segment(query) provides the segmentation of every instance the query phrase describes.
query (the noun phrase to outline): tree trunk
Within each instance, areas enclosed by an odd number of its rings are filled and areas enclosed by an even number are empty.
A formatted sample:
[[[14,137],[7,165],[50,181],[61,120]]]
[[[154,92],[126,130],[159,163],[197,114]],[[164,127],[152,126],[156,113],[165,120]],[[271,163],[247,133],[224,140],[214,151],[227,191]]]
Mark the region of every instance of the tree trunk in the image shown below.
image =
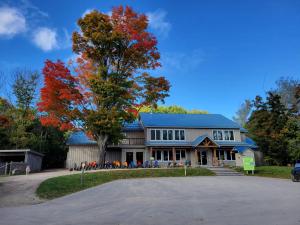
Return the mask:
[[[99,154],[98,164],[102,167],[103,167],[105,160],[105,154],[107,145],[108,135],[99,135],[97,139],[97,142]]]

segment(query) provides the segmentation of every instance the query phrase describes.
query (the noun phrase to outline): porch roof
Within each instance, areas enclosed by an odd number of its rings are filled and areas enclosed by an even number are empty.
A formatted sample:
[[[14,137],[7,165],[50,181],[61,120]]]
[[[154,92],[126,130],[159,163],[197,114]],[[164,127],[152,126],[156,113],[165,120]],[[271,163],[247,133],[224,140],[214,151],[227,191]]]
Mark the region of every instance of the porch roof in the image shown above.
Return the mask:
[[[213,140],[207,135],[203,135],[198,137],[192,142],[192,146],[195,147],[196,147],[200,144],[207,138],[218,147],[220,147],[220,146],[217,142]]]
[[[205,135],[203,135],[198,137],[193,141],[147,141],[144,145],[151,147],[151,146],[156,147],[172,147],[170,146],[179,147],[189,147],[194,148],[196,147],[203,141],[207,138],[212,142],[216,144],[217,147],[232,147],[236,149],[237,151],[241,151],[242,149],[241,147],[248,149],[250,148],[254,150],[258,147],[256,146],[255,142],[252,139],[248,138],[243,142],[231,141],[218,141],[212,140],[209,136]]]

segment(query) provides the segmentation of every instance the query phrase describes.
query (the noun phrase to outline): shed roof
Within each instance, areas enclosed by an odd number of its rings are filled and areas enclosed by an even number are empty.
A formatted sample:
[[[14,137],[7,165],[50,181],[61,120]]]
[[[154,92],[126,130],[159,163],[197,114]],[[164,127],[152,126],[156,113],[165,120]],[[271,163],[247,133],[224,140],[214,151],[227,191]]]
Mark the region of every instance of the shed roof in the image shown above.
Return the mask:
[[[91,139],[82,131],[75,131],[77,132],[73,132],[70,136],[67,141],[67,145],[85,145],[96,144],[96,141],[95,141]]]
[[[8,149],[4,150],[0,150],[0,153],[27,153],[25,152],[37,155],[43,157],[44,155],[44,154],[34,151],[30,149],[13,149],[11,150]]]

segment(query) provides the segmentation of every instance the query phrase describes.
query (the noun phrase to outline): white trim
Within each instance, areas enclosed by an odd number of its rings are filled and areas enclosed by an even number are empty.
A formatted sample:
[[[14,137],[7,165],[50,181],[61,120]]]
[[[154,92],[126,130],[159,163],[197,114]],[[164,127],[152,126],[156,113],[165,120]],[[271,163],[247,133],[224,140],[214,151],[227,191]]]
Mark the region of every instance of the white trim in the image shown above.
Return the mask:
[[[184,129],[176,129],[170,128],[172,129],[164,128],[153,128],[149,129],[150,131],[150,141],[159,141],[174,142],[172,141],[181,142],[186,141],[186,130]],[[181,140],[176,140],[175,137],[175,130],[178,130],[179,132],[179,138],[181,137],[180,135],[180,131],[184,131],[184,138],[183,140],[179,139]],[[163,131],[166,130],[167,132],[167,138],[169,138],[169,132],[167,131],[172,130],[172,140],[169,139],[165,140],[163,138]],[[156,130],[160,130],[160,140],[157,140],[156,137]],[[153,129],[155,133],[155,139],[153,140],[151,136],[151,133]]]
[[[226,129],[227,130],[218,129],[214,129],[211,131],[212,137],[212,139],[215,141],[220,141],[231,142],[236,141],[235,134],[234,130]],[[231,132],[229,131],[231,131],[233,135],[233,140],[225,140],[225,131]],[[221,131],[222,133],[222,137],[221,141],[220,139],[214,139],[214,131]]]

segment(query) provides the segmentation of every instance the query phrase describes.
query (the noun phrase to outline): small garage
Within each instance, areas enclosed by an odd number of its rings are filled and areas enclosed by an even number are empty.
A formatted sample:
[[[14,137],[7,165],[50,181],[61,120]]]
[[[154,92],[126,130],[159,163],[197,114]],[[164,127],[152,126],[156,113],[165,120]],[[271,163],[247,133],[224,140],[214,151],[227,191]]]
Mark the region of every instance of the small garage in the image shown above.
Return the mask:
[[[0,166],[3,170],[4,168],[8,171],[18,170],[18,172],[25,172],[26,166],[29,166],[31,172],[37,172],[41,170],[42,162],[43,157],[44,155],[38,152],[28,149],[18,149],[16,150],[0,150]]]

